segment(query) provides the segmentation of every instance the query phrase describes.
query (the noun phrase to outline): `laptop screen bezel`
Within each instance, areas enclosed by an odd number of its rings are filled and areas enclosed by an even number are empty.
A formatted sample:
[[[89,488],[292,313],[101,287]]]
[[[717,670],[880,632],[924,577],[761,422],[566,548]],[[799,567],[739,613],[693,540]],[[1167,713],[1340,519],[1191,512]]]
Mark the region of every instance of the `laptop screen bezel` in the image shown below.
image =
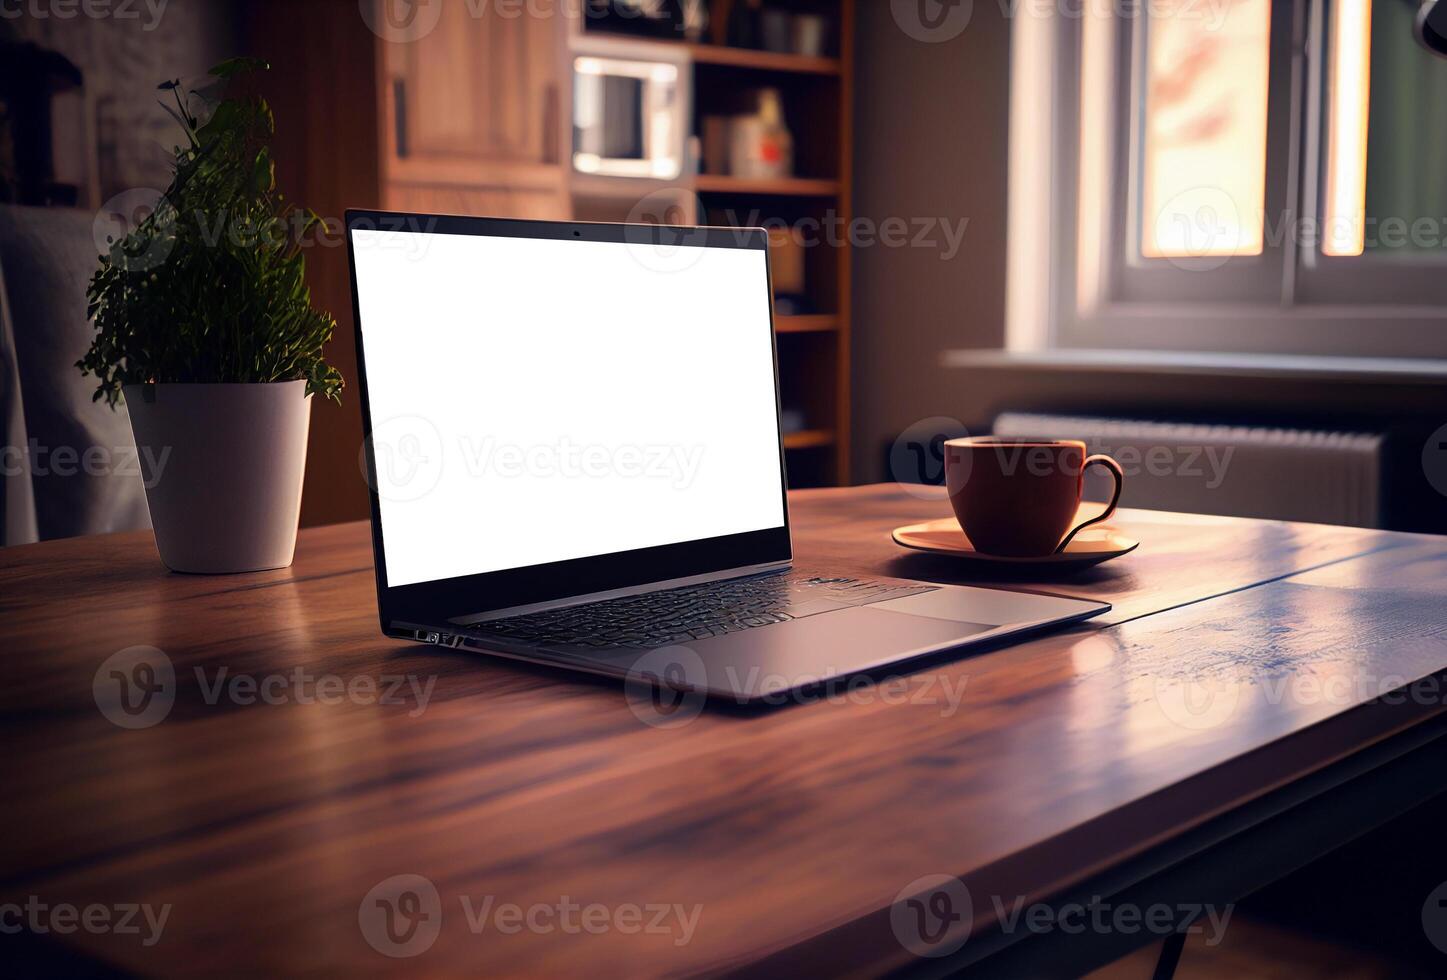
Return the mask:
[[[385,631],[397,623],[435,626],[489,612],[762,565],[785,563],[792,559],[784,449],[780,422],[779,371],[766,231],[759,228],[681,228],[673,226],[583,222],[559,222],[369,210],[347,210],[345,218],[345,235],[350,275],[362,432],[380,618]],[[399,586],[388,585],[382,520],[372,440],[372,426],[353,236],[358,230],[630,244],[681,240],[704,247],[753,249],[764,253],[775,402],[775,425],[783,522],[781,527]]]

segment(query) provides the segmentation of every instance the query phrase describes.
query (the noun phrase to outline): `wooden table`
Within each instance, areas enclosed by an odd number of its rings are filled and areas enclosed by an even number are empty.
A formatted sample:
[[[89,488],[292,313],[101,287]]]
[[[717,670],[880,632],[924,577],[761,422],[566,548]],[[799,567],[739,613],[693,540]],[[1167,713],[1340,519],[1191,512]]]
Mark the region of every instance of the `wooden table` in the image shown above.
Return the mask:
[[[166,574],[146,533],[60,541],[0,551],[0,609],[5,621],[3,902],[47,906],[25,914],[50,931],[24,948],[145,973],[392,972],[614,976],[755,970],[873,974],[1038,956],[1080,969],[1151,937],[1028,935],[1000,926],[997,905],[1094,893],[1143,903],[1150,894],[1230,897],[1432,794],[1442,782],[1440,681],[1447,666],[1447,540],[1366,530],[1130,511],[1113,523],[1144,542],[1137,553],[1070,578],[1008,584],[1113,602],[1109,616],[1031,642],[935,663],[897,679],[765,713],[713,705],[678,728],[644,724],[618,686],[381,637],[365,525],[303,531],[293,568],[230,578]],[[964,582],[959,565],[894,547],[888,530],[944,512],[940,496],[883,486],[792,494],[797,560],[802,567]],[[972,898],[972,933],[951,959],[918,959],[900,934],[900,905],[941,877],[958,877]],[[107,658],[137,644],[162,650],[176,677],[167,714],[120,727]],[[58,905],[137,911],[138,931],[56,927]],[[158,940],[142,914],[170,907]],[[22,914],[0,908],[0,929]]]

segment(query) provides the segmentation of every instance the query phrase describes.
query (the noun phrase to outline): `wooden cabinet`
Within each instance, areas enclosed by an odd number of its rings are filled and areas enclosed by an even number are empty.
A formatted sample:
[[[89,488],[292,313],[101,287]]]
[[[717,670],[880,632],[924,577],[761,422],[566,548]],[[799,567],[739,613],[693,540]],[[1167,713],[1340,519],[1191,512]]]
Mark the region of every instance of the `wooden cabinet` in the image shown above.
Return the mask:
[[[413,42],[378,44],[383,108],[384,181],[386,206],[400,209],[464,211],[522,217],[568,217],[560,163],[561,18],[523,16],[508,5],[447,3],[437,27]]]

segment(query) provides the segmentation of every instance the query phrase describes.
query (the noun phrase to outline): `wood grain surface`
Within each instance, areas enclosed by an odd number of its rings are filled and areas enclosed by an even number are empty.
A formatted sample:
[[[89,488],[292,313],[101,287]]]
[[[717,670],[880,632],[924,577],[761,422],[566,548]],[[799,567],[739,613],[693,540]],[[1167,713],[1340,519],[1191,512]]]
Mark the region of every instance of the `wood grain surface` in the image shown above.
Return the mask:
[[[958,876],[972,893],[976,928],[990,923],[994,897],[1039,899],[1441,711],[1433,678],[1447,667],[1447,545],[1435,538],[1342,528],[1122,510],[1112,524],[1143,542],[1136,553],[1068,578],[1006,581],[1005,586],[1106,600],[1113,613],[1076,628],[759,712],[712,703],[664,728],[615,684],[387,639],[378,632],[367,527],[357,524],[305,530],[292,569],[226,578],[166,574],[147,534],[75,539],[0,551],[7,684],[0,686],[6,801],[0,851],[0,903],[170,907],[160,937],[81,928],[45,940],[140,974],[313,972],[634,976],[731,972],[859,923],[846,969],[866,976],[912,963],[912,954],[889,927],[888,909],[924,875]],[[804,568],[964,583],[949,559],[905,552],[888,539],[893,526],[940,516],[942,496],[887,486],[791,494],[797,561]],[[109,721],[107,658],[135,645],[156,648],[175,672],[169,710],[149,727],[126,728]],[[379,915],[406,890],[424,901],[389,937]],[[391,945],[413,921],[415,946]]]

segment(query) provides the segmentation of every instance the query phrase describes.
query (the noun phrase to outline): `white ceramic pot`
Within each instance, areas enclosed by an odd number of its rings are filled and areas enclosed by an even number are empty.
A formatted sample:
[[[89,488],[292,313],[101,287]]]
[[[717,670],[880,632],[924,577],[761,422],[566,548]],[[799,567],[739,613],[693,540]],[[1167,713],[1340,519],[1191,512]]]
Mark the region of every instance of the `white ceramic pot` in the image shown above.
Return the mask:
[[[160,557],[170,570],[191,573],[233,573],[286,567],[292,564],[300,509],[310,413],[305,380],[265,384],[166,384],[125,386],[124,392],[133,434],[143,462],[147,499]]]

